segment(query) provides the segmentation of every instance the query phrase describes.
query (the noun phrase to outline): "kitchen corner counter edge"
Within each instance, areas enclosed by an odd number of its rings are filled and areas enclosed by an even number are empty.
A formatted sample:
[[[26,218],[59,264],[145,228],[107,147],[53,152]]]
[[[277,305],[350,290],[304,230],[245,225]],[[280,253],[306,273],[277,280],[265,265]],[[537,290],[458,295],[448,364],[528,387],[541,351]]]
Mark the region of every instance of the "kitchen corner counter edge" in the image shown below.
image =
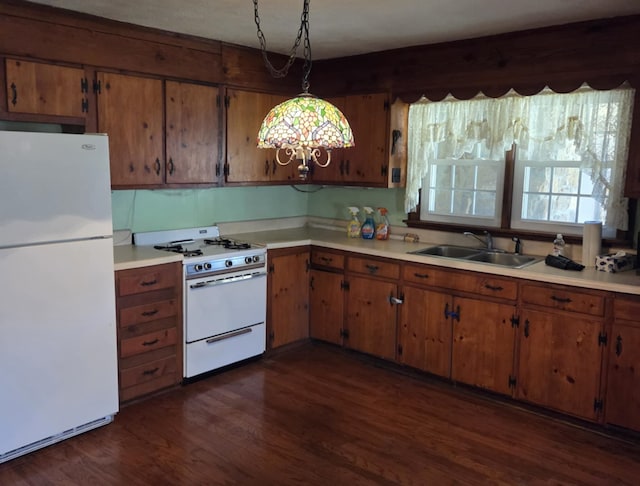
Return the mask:
[[[114,270],[117,271],[169,263],[178,262],[182,262],[182,255],[175,253],[166,252],[147,247],[137,247],[133,245],[121,245],[113,247],[114,255]]]

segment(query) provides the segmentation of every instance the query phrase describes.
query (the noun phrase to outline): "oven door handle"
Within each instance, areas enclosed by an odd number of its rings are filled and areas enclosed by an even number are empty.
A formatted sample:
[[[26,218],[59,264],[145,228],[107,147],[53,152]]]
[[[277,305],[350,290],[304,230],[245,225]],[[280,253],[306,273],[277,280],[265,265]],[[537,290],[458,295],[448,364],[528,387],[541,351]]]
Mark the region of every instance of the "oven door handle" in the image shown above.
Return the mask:
[[[213,280],[204,281],[189,285],[189,289],[196,289],[203,288],[209,286],[221,285],[225,284],[242,282],[249,280],[253,278],[265,277],[267,273],[255,273],[253,274],[249,274],[233,277],[227,278],[211,279]]]
[[[205,343],[210,344],[227,339],[252,332],[254,330],[250,327],[249,327],[218,336],[207,339]]]

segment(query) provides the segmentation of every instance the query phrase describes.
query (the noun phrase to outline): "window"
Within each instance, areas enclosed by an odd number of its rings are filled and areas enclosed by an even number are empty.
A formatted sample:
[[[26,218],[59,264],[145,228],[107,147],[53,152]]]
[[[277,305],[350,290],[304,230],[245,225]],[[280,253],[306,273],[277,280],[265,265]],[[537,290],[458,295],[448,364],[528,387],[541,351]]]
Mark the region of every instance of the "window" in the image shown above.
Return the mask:
[[[452,223],[470,226],[523,229],[581,235],[584,221],[603,220],[605,236],[614,236],[616,229],[628,230],[627,202],[623,194],[634,91],[628,87],[600,92],[584,86],[573,93],[559,94],[546,90],[537,95],[525,97],[512,92],[498,99],[480,96],[470,100],[457,100],[450,96],[439,102],[422,101],[412,105],[409,111],[409,160],[405,210],[414,211],[422,188],[420,220]],[[504,215],[503,204],[511,208],[511,215]]]

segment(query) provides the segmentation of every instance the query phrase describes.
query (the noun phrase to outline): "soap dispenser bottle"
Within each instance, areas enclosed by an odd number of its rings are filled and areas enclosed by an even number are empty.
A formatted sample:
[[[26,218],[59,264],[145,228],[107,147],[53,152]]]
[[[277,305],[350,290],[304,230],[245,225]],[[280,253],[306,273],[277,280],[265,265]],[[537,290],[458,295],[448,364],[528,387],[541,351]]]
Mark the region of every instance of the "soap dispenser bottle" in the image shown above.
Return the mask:
[[[363,209],[365,212],[365,220],[361,228],[361,235],[363,239],[373,239],[375,235],[375,225],[373,217],[373,208],[364,206]]]

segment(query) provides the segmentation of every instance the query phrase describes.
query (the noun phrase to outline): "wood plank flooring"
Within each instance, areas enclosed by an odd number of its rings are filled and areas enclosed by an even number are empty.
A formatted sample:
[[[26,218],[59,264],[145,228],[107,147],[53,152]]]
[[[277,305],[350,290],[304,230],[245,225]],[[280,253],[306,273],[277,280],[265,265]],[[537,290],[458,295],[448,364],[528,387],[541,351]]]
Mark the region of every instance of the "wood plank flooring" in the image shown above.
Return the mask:
[[[112,424],[0,465],[0,485],[332,485],[488,485],[607,485],[640,485],[640,446],[542,416],[441,384],[389,370],[355,354],[321,344],[309,344],[227,371],[122,409]]]

